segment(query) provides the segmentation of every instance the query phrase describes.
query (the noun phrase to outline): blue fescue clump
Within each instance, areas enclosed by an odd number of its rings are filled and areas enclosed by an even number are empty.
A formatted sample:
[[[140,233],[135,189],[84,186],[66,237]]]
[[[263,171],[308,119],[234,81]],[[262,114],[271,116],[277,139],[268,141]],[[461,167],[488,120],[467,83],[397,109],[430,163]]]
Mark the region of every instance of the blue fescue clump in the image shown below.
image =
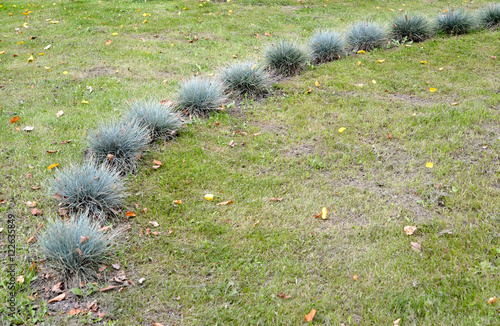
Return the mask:
[[[494,3],[490,4],[479,12],[479,21],[482,27],[490,29],[495,29],[499,27],[500,27],[500,3]]]
[[[458,10],[447,10],[442,14],[437,17],[435,23],[436,33],[445,33],[451,35],[455,35],[464,34],[468,33],[473,30],[474,26],[474,20],[473,16],[469,14],[466,10],[456,9]]]
[[[67,281],[76,278],[80,281],[92,280],[96,277],[98,270],[101,266],[108,258],[110,253],[112,236],[99,231],[99,224],[91,221],[87,218],[83,216],[76,216],[69,220],[55,219],[49,221],[39,238],[38,243],[41,253],[44,257],[45,261],[45,265],[59,274],[61,278]]]
[[[266,93],[271,83],[269,74],[261,67],[255,63],[251,62],[235,63],[227,68],[222,72],[222,79],[228,90],[241,96],[246,94],[250,96],[259,95]]]
[[[367,21],[365,22],[359,22],[354,25],[347,31],[346,38],[347,43],[352,51],[356,52],[361,50],[364,51],[369,51],[375,48],[380,47],[387,41],[387,34],[384,28],[380,25],[376,23]]]
[[[135,121],[128,121],[124,122],[116,122],[104,123],[95,131],[90,134],[87,141],[88,145],[89,157],[97,163],[104,164],[122,171],[124,173],[135,170],[138,158],[142,151],[151,141],[148,129],[144,126],[139,124]]]
[[[271,45],[266,48],[264,55],[267,67],[279,74],[286,76],[291,76],[299,73],[304,67],[309,57],[308,53],[300,46],[296,42],[292,42],[283,40],[279,40],[276,44]]]
[[[224,87],[222,82],[216,79],[198,78],[193,78],[182,83],[176,100],[178,109],[189,115],[204,116],[213,111],[215,111],[221,108],[225,102]]]
[[[430,27],[428,22],[425,17],[419,14],[409,15],[410,14],[398,15],[393,22],[392,29],[392,37],[398,41],[404,40],[414,42],[420,42],[426,39],[430,34]]]
[[[178,129],[182,127],[182,122],[180,117],[176,111],[175,113],[173,106],[154,100],[142,100],[140,101],[135,101],[131,104],[129,109],[125,116],[125,121],[135,121],[139,126],[147,128],[149,130],[150,138],[153,140],[159,138],[170,139]]]
[[[313,35],[309,43],[312,58],[315,63],[323,63],[328,62],[339,59],[345,55],[345,46],[344,41],[342,37],[339,33],[325,30],[326,31],[319,31]]]
[[[109,168],[103,165],[88,162],[78,166],[74,166],[57,174],[52,182],[50,186],[50,190],[60,202],[60,207],[67,210],[70,214],[78,214],[96,218],[101,221],[106,220],[108,216],[114,216],[121,208],[126,197],[124,185],[118,171]]]

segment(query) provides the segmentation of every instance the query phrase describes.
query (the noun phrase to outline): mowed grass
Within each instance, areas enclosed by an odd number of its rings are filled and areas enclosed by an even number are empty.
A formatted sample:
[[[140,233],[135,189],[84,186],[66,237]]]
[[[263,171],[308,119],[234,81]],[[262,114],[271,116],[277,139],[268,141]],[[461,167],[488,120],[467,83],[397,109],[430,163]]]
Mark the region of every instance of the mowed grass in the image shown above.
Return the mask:
[[[195,121],[179,131],[179,137],[169,142],[158,141],[148,148],[136,173],[126,178],[130,196],[124,209],[138,213],[136,218],[114,224],[118,228],[130,223],[131,227],[120,236],[112,261],[120,263],[128,278],[136,283],[122,291],[97,292],[81,299],[81,305],[96,300],[105,317],[67,316],[65,311],[48,315],[45,310],[57,310],[45,302],[52,293],[43,291],[44,272],[29,271],[29,258],[38,262],[36,243],[26,243],[47,216],[57,216],[57,203],[45,189],[54,173],[46,168],[56,162],[62,170],[82,160],[86,136],[104,120],[120,117],[131,99],[174,99],[181,81],[192,77],[216,75],[230,62],[261,59],[265,46],[282,38],[306,43],[317,29],[346,30],[359,20],[371,19],[388,27],[399,9],[422,13],[431,20],[448,7],[464,6],[471,11],[484,7],[486,2],[402,3],[398,2],[258,1],[205,2],[191,1],[99,1],[17,2],[1,2],[0,64],[1,126],[0,200],[3,216],[12,211],[17,218],[17,265],[26,282],[17,285],[18,323],[74,324],[95,323],[134,325],[283,325],[305,324],[304,316],[314,308],[317,312],[312,325],[390,325],[400,317],[400,325],[497,325],[500,317],[498,304],[488,304],[488,298],[500,296],[500,177],[498,152],[500,148],[498,59],[500,46],[500,31],[483,31],[457,37],[435,37],[423,43],[378,50],[307,69],[299,76],[280,81],[266,100],[229,102],[224,112]],[[36,200],[44,216],[32,216],[24,202]],[[314,219],[324,205],[329,211],[329,220]],[[407,225],[419,226],[410,238],[402,229]],[[411,249],[411,241],[421,243],[421,253]],[[202,199],[205,193],[215,194],[214,203]],[[149,227],[160,235],[139,235]],[[154,158],[164,164],[157,170],[152,168]],[[11,126],[10,118],[16,114],[21,120]],[[6,268],[2,268],[2,284],[6,284]],[[2,290],[1,303],[5,307],[6,291]],[[214,205],[232,199],[233,205]],[[27,125],[35,128],[29,133],[22,130]],[[7,243],[6,229],[0,239]],[[8,253],[2,245],[2,258]],[[269,201],[282,196],[281,202]]]

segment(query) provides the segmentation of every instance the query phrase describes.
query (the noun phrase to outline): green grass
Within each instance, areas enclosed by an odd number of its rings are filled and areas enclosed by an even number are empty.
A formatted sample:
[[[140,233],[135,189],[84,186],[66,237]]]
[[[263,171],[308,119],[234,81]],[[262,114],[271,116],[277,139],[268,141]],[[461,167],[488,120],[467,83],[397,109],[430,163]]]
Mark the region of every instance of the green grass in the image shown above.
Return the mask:
[[[500,295],[500,201],[498,155],[500,148],[498,62],[500,30],[450,37],[435,37],[422,43],[354,55],[324,65],[310,66],[298,76],[282,80],[274,86],[274,95],[260,101],[244,100],[226,106],[224,111],[187,125],[173,141],[152,143],[139,162],[137,173],[125,177],[130,196],[123,211],[134,211],[138,217],[115,223],[114,228],[132,227],[121,234],[112,258],[135,284],[121,291],[93,292],[80,298],[82,306],[96,299],[107,324],[126,325],[161,323],[165,325],[299,325],[312,308],[318,310],[312,325],[387,325],[402,317],[400,325],[497,325],[499,304],[488,305],[488,298]],[[2,216],[11,211],[17,218],[17,266],[26,283],[15,285],[20,312],[12,322],[35,325],[37,318],[48,324],[91,324],[98,316],[67,316],[70,300],[66,310],[47,302],[54,293],[45,294],[41,287],[53,285],[45,279],[36,243],[27,243],[28,237],[41,235],[38,225],[58,213],[47,187],[55,174],[46,167],[57,162],[62,171],[83,160],[86,137],[104,121],[118,119],[131,100],[150,98],[175,100],[181,82],[196,76],[213,78],[228,63],[243,60],[263,62],[263,48],[280,39],[297,40],[305,45],[316,30],[330,28],[345,33],[353,23],[368,19],[389,27],[399,8],[431,19],[447,8],[465,7],[472,13],[486,5],[486,1],[440,3],[358,2],[234,0],[230,2],[165,1],[97,1],[91,0],[24,3],[17,1],[1,1],[0,64],[1,145],[0,194]],[[6,312],[6,269],[1,267],[0,315]],[[32,216],[26,201],[36,201],[45,216]],[[403,232],[404,225],[419,225],[416,233],[409,237]],[[314,219],[324,205],[329,211],[329,220]],[[411,240],[422,244],[421,253],[410,249]],[[2,224],[1,242],[7,243],[6,225]],[[207,192],[215,195],[214,203],[202,199]],[[138,235],[149,227],[159,235]],[[108,286],[111,275],[107,274],[98,287]],[[42,270],[28,271],[33,259]],[[163,163],[159,169],[152,169],[153,158]],[[21,121],[11,125],[9,120],[17,114]],[[269,202],[272,197],[283,197],[282,202]],[[214,205],[232,199],[233,205]],[[34,126],[33,132],[23,131],[24,126]],[[284,300],[277,296],[281,293],[292,296]],[[28,20],[22,11],[31,9]],[[1,245],[4,257],[8,247]]]

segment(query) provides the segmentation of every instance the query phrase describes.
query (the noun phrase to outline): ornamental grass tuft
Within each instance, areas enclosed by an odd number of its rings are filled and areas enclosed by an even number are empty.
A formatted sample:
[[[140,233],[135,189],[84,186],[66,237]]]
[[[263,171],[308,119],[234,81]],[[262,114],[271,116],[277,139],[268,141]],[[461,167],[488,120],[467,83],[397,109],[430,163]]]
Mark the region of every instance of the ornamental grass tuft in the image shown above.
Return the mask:
[[[339,59],[345,55],[345,46],[344,41],[340,33],[325,30],[316,32],[312,37],[309,43],[312,58],[315,63],[323,63],[328,62]]]
[[[88,136],[88,152],[90,159],[97,163],[104,164],[121,171],[124,173],[135,170],[138,158],[144,148],[149,144],[151,140],[148,129],[135,121],[128,121],[124,122],[116,122],[104,123]]]
[[[480,23],[482,27],[489,29],[495,29],[500,27],[500,3],[492,3],[487,6],[479,12],[479,23]]]
[[[265,49],[264,56],[265,61],[268,68],[278,74],[285,76],[290,76],[298,74],[305,66],[309,57],[307,52],[295,42],[280,40],[277,43],[269,46]]]
[[[132,102],[125,116],[125,121],[135,121],[139,126],[147,128],[151,139],[154,140],[160,138],[169,139],[173,137],[178,129],[182,128],[182,122],[180,116],[174,109],[172,105],[164,104],[155,100],[141,100]]]
[[[373,22],[365,21],[363,22],[359,22],[354,25],[347,31],[346,38],[347,43],[351,51],[357,52],[358,51],[370,51],[378,47],[381,47],[387,40],[387,33],[384,28],[380,25]]]
[[[51,191],[60,202],[61,209],[65,209],[71,214],[76,214],[88,216],[99,220],[104,221],[109,217],[115,216],[122,206],[126,197],[124,184],[118,171],[111,169],[104,165],[98,165],[91,162],[87,162],[79,166],[74,166],[57,174],[49,187]]]
[[[57,272],[62,279],[66,281],[74,280],[76,278],[79,282],[92,280],[96,278],[98,270],[108,259],[112,245],[113,234],[110,235],[103,232],[99,231],[99,224],[91,221],[84,216],[76,216],[69,220],[55,219],[49,221],[39,238],[38,243],[41,253],[44,257],[45,261],[44,265]]]
[[[392,36],[395,40],[399,41],[403,41],[420,42],[424,40],[429,37],[430,33],[430,26],[428,22],[425,17],[419,14],[409,15],[411,14],[406,14],[402,15],[397,15],[393,22],[392,29]]]
[[[464,34],[468,33],[472,31],[474,27],[474,20],[473,16],[466,11],[467,10],[458,9],[456,10],[447,10],[436,18],[435,23],[436,33],[444,33],[450,35],[455,35]]]
[[[238,96],[247,95],[251,96],[260,95],[267,93],[271,83],[271,79],[267,71],[254,62],[245,62],[241,63],[237,63],[230,66],[223,70],[222,75],[222,79],[227,89],[232,92],[237,94]]]
[[[219,110],[225,102],[226,98],[224,94],[224,86],[222,82],[216,79],[200,78],[196,77],[182,83],[176,99],[177,105],[177,109],[184,112],[185,114],[197,116],[206,116],[211,112]]]

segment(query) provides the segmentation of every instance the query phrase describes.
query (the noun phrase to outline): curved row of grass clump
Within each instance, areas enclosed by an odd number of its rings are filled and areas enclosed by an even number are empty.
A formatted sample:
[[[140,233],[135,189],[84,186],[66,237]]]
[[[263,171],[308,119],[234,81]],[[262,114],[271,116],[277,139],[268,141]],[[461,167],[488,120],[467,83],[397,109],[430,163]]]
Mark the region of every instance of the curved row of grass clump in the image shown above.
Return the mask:
[[[344,35],[336,31],[321,30],[314,34],[309,41],[307,47],[291,41],[281,40],[265,48],[264,56],[265,62],[262,66],[255,62],[236,63],[223,69],[219,78],[193,78],[181,83],[179,91],[173,102],[150,100],[134,101],[123,115],[123,119],[100,124],[97,129],[89,133],[84,162],[57,173],[49,188],[59,201],[59,205],[71,218],[65,221],[54,219],[49,223],[40,237],[39,245],[49,267],[55,270],[66,280],[76,277],[80,280],[95,277],[97,269],[109,255],[114,233],[104,234],[106,228],[100,227],[120,214],[126,198],[126,187],[122,177],[137,170],[139,160],[145,148],[154,141],[161,139],[168,141],[174,137],[183,124],[183,116],[203,117],[214,111],[221,110],[229,97],[257,97],[267,95],[274,79],[299,74],[309,62],[317,64],[338,60],[352,53],[372,50],[394,42],[404,43],[421,42],[435,34],[455,35],[469,33],[479,26],[489,29],[500,27],[500,4],[492,4],[480,11],[476,18],[465,10],[447,10],[436,18],[432,25],[424,16],[417,14],[404,14],[396,16],[389,30],[377,23],[366,21],[359,22],[351,26]]]

